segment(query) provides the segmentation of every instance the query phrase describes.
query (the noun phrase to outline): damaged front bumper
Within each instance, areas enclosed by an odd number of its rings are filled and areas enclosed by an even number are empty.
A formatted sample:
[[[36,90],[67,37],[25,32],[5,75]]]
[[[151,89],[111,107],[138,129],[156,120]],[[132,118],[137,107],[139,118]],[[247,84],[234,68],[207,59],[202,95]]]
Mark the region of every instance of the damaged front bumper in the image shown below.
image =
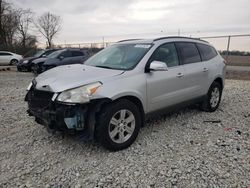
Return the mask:
[[[88,136],[92,137],[94,136],[95,122],[95,116],[101,106],[108,99],[102,99],[94,100],[88,103],[84,104],[63,104],[52,100],[54,93],[46,91],[37,90],[32,87],[31,88],[26,95],[25,100],[28,104],[28,109],[27,111],[30,116],[34,116],[37,123],[44,125],[49,128],[55,130],[74,133],[78,131],[81,131],[88,134]]]

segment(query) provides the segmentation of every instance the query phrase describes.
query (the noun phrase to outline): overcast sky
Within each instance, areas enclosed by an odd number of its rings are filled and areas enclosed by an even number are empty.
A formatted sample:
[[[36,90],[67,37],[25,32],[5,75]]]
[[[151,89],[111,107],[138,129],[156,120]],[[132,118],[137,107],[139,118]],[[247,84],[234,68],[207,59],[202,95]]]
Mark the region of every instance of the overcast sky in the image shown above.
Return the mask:
[[[35,12],[37,16],[47,11],[61,16],[63,20],[62,29],[60,33],[54,41],[56,43],[101,42],[103,36],[105,41],[114,41],[129,38],[148,38],[158,36],[177,35],[179,28],[181,35],[187,36],[201,36],[222,35],[250,33],[250,5],[249,0],[87,0],[10,0],[16,7],[29,8]],[[250,37],[244,39],[241,39],[243,43],[247,43],[250,49]]]

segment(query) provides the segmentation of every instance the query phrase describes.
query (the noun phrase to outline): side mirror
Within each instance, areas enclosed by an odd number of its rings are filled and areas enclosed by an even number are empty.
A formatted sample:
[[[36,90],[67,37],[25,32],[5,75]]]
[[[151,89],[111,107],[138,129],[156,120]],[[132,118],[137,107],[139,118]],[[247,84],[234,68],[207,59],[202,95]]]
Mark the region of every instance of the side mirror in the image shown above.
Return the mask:
[[[166,63],[159,61],[152,61],[150,64],[149,70],[150,69],[152,71],[167,71],[168,69],[167,65],[166,64]]]
[[[64,56],[59,56],[59,59],[62,60],[64,59]]]

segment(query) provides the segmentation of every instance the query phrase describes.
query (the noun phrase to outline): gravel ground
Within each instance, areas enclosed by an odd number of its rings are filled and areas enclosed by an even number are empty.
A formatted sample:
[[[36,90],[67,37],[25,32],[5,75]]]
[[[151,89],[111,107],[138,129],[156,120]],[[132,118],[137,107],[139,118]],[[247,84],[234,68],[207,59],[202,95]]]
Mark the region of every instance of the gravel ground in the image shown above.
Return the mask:
[[[25,89],[32,79],[32,75],[28,73],[0,72],[0,79],[0,187],[131,187],[239,187],[250,187],[250,81],[227,80],[222,102],[218,110],[213,113],[202,112],[194,108],[189,108],[170,115],[162,116],[147,123],[146,127],[142,128],[136,141],[132,146],[125,150],[117,152],[110,152],[93,142],[87,142],[78,137],[69,136],[63,137],[59,134],[52,134],[47,132],[45,128],[35,123],[33,118],[26,115],[26,105],[24,101]],[[203,122],[214,120],[222,122]]]

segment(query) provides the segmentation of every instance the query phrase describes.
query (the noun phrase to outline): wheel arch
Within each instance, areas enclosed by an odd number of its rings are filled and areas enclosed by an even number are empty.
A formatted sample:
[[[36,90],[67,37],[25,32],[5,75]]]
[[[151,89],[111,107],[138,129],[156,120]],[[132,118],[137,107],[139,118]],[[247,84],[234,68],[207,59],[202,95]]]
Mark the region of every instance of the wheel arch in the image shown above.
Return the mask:
[[[117,98],[114,100],[113,101],[113,102],[124,99],[128,100],[135,104],[138,108],[140,112],[142,119],[142,126],[144,126],[145,117],[145,113],[142,101],[137,97],[132,95],[125,95],[127,96],[122,96]]]
[[[220,84],[223,89],[224,86],[224,82],[222,78],[221,77],[217,77],[213,82],[216,82]]]
[[[10,62],[8,63],[11,64],[12,64],[13,59],[14,60],[18,62],[19,60],[16,58],[11,58]]]

